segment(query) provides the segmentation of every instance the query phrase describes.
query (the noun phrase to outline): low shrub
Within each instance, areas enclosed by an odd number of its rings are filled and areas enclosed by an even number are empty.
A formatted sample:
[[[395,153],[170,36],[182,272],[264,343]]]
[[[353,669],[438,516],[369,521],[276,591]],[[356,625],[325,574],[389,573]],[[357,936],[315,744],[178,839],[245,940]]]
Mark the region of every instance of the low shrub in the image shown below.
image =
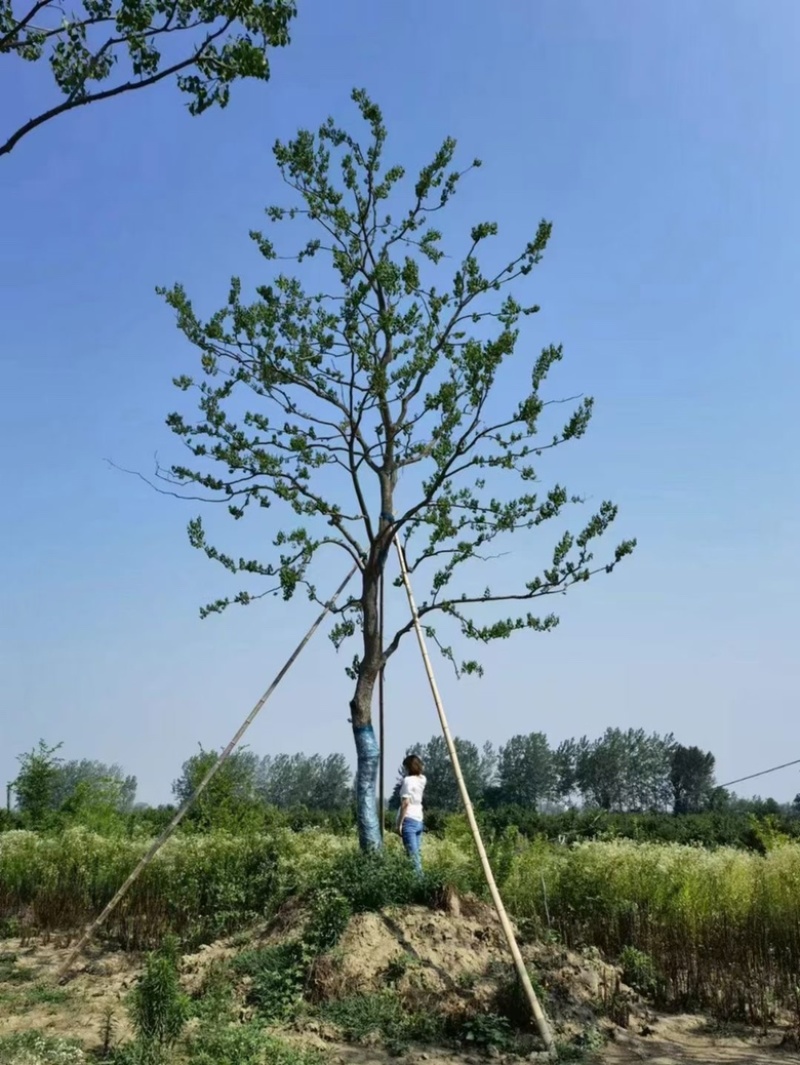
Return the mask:
[[[287,1020],[295,1013],[302,999],[310,959],[301,940],[297,939],[244,952],[233,961],[233,972],[249,977],[251,982],[248,993],[248,1001],[258,1009],[263,1020],[270,1023]]]
[[[190,1012],[189,998],[181,991],[178,969],[178,943],[174,937],[168,937],[161,949],[151,954],[147,959],[144,972],[138,981],[131,995],[130,1013],[139,1040],[144,1046],[163,1048],[172,1046],[182,1033]]]
[[[411,1010],[391,989],[386,991],[367,995],[356,995],[325,1004],[321,1010],[322,1016],[331,1023],[337,1026],[346,1040],[359,1043],[368,1043],[380,1040],[393,1050],[399,1051],[412,1043],[435,1043],[445,1038],[447,1026],[444,1018],[432,1010]]]
[[[648,997],[654,997],[657,993],[659,982],[657,968],[654,961],[650,955],[632,946],[627,946],[620,952],[619,961],[623,981],[634,990]]]
[[[188,1065],[323,1065],[321,1056],[316,1052],[291,1046],[279,1039],[266,1033],[260,1023],[253,1023],[229,1026],[204,1026],[189,1040],[185,1060]]]

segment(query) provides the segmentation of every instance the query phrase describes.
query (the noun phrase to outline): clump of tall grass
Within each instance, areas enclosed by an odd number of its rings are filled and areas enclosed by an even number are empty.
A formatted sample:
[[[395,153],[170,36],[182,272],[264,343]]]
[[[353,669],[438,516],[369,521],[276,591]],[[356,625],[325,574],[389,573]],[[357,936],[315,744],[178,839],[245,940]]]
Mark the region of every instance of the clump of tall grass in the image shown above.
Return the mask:
[[[678,1006],[709,1008],[722,1017],[766,1024],[772,1005],[791,1005],[800,976],[800,847],[793,844],[778,847],[764,856],[732,849],[705,850],[699,847],[615,842],[581,844],[574,847],[524,846],[503,886],[507,903],[517,916],[531,918],[558,931],[569,945],[595,945],[612,958],[622,957],[630,947],[653,959],[652,982],[663,1002]]]
[[[83,1050],[75,1041],[46,1034],[36,1030],[24,1031],[0,1037],[0,1062],[4,1065],[84,1065],[86,1058]]]
[[[236,836],[223,832],[175,837],[167,842],[109,919],[105,932],[129,949],[148,948],[172,931],[187,941],[223,935],[266,913],[290,892],[306,890],[341,850],[353,846],[341,838],[314,831],[296,833],[282,829],[268,836]],[[57,835],[41,835],[24,830],[0,834],[0,920],[21,917],[26,926],[45,931],[77,930],[104,907],[147,849],[148,841],[101,836],[76,828]]]
[[[778,839],[766,854],[723,848],[710,851],[697,846],[595,840],[570,846],[528,841],[510,827],[487,844],[509,911],[527,926],[557,933],[569,946],[593,945],[637,970],[637,980],[667,1005],[710,1008],[720,1017],[766,1023],[775,1005],[795,1006],[795,990],[800,984],[800,845]],[[391,864],[400,842],[389,837],[387,863],[360,863],[357,881],[351,869],[356,841],[311,828],[297,833],[279,827],[267,835],[236,836],[223,832],[177,837],[169,841],[109,921],[107,933],[130,948],[149,947],[171,931],[187,942],[227,933],[273,911],[290,895],[305,895],[324,887],[346,894],[352,910],[415,900],[403,877],[404,866]],[[0,834],[0,920],[19,916],[41,930],[75,930],[100,911],[144,852],[148,841],[103,837],[75,828],[56,836],[13,831]],[[460,891],[485,892],[479,863],[462,819],[452,818],[441,838],[426,838],[424,854],[428,891],[438,883],[454,884]]]

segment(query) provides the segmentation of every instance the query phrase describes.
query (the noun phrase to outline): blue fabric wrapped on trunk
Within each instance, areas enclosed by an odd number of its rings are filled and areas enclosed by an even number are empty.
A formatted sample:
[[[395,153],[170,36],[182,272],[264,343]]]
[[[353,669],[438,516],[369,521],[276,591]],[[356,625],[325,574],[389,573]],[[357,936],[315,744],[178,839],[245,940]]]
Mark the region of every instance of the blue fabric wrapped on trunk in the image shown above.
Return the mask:
[[[360,846],[365,850],[382,848],[382,838],[376,805],[376,784],[379,762],[379,748],[372,725],[353,726],[353,730],[357,755],[356,791],[358,833]]]

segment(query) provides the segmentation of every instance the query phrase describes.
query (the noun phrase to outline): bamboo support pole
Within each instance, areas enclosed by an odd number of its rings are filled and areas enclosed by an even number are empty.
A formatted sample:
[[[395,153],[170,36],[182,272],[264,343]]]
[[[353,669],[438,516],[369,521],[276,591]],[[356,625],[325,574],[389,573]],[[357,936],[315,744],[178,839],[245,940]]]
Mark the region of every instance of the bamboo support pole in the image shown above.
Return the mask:
[[[353,576],[358,567],[354,565],[304,636],[216,761],[209,769],[195,789],[176,813],[168,825],[157,838],[97,918],[89,924],[80,940],[59,971],[58,978],[60,983],[66,982],[69,971],[96,932],[117,906],[130,888],[169,838],[232,752],[333,607],[337,599]]]
[[[467,788],[465,783],[428,652],[408,573],[403,549],[395,537],[395,545],[419,646],[435,704],[469,825],[498,917],[521,984],[529,1003],[539,1033],[551,1058],[556,1058],[556,1050],[549,1024],[534,990],[495,880]]]

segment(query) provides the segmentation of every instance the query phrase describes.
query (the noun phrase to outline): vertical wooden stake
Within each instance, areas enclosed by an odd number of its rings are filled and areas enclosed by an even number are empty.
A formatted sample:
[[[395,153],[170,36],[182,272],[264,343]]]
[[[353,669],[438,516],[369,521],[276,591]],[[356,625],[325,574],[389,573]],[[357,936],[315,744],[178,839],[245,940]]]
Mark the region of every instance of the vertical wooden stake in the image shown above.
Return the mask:
[[[529,1003],[538,1031],[551,1058],[556,1058],[556,1050],[551,1030],[534,990],[495,880],[475,816],[469,793],[466,786],[426,646],[423,632],[413,594],[404,554],[399,542],[395,537],[395,544],[415,630],[431,690],[469,824],[494,905],[521,984]]]

